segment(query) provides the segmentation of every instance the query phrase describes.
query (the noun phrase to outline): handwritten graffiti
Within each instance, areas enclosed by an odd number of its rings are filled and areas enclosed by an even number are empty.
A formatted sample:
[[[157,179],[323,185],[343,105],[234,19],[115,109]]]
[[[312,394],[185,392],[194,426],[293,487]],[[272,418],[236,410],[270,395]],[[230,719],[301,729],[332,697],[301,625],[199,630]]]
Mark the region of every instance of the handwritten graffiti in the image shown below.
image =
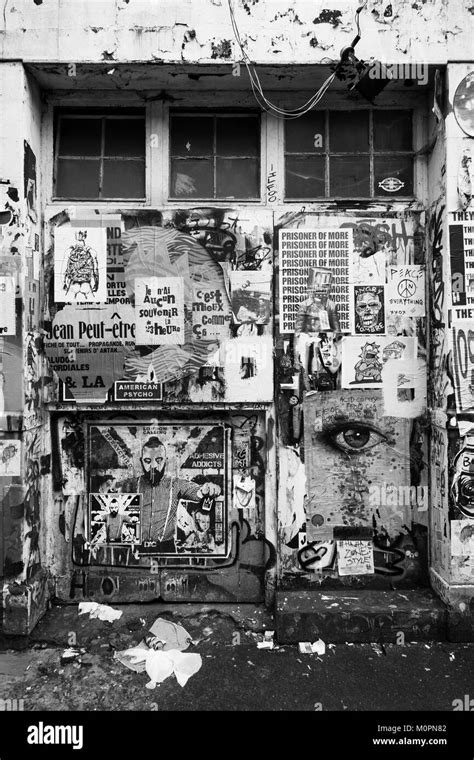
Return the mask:
[[[431,286],[430,290],[431,318],[431,324],[433,329],[439,329],[445,327],[444,313],[445,289],[443,278],[443,219],[445,207],[442,203],[437,210],[430,216],[428,228],[428,232],[431,243]]]
[[[275,203],[277,199],[276,190],[276,173],[274,170],[273,164],[271,164],[269,174],[268,172],[266,189],[267,191],[267,199],[268,203]]]
[[[389,248],[395,250],[401,246],[406,249],[413,240],[413,236],[407,232],[406,225],[404,220],[395,220],[390,224],[387,222],[379,223],[373,220],[364,220],[355,222],[351,221],[345,222],[340,225],[341,228],[349,228],[353,230],[354,238],[354,245],[355,249],[360,250],[362,257],[368,257],[374,254],[379,250],[385,248]]]

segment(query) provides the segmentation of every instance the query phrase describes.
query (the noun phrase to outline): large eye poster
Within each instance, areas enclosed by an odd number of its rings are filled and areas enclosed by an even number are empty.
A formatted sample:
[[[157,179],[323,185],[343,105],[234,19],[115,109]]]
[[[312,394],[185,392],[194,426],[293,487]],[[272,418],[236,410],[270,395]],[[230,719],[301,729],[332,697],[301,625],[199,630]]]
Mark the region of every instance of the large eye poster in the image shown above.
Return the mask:
[[[228,429],[222,424],[174,424],[168,423],[90,424],[88,432],[88,488],[89,496],[88,538],[91,563],[122,566],[149,565],[152,557],[226,557],[229,551],[227,529],[228,479]]]

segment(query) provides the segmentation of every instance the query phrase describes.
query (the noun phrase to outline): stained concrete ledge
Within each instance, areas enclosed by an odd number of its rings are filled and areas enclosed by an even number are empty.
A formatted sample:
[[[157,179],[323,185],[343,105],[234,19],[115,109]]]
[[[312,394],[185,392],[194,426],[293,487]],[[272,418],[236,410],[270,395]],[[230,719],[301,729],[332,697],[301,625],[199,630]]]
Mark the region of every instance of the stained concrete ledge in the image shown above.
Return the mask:
[[[314,641],[321,638],[327,643],[355,642],[402,643],[416,641],[447,641],[447,607],[428,589],[393,591],[340,589],[323,591],[278,591],[276,595],[276,638],[279,643],[294,643],[302,641]]]

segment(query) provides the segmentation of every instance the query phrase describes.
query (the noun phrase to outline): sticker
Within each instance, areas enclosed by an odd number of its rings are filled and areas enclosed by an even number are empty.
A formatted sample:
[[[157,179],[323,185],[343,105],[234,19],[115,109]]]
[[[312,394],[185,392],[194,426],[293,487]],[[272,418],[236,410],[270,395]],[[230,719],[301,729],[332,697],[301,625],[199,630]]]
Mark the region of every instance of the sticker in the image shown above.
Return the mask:
[[[21,476],[21,441],[17,439],[0,439],[0,477]]]
[[[409,359],[414,360],[416,355],[416,338],[399,336],[395,337],[377,336],[363,338],[350,336],[342,338],[342,388],[360,388],[383,387],[382,372],[385,362],[392,360]]]
[[[338,572],[340,576],[355,575],[368,575],[374,573],[374,566],[373,545],[371,541],[359,540],[343,540],[337,542],[337,550]]]
[[[231,301],[234,320],[236,324],[265,324],[269,322],[271,310],[270,304],[271,290],[271,273],[265,270],[247,271],[234,270],[230,272],[231,294]]]
[[[4,335],[16,335],[15,305],[15,277],[11,276],[0,276],[0,337]]]
[[[234,475],[233,481],[234,489],[234,507],[238,509],[255,509],[256,504],[255,497],[255,480],[249,476],[239,475]]]
[[[384,412],[387,416],[410,419],[416,418],[422,415],[426,409],[427,397],[426,378],[426,365],[423,361],[403,360],[389,361],[385,363],[382,372],[383,393],[384,401]]]
[[[351,287],[351,315],[354,334],[385,334],[385,285],[355,285]]]
[[[474,521],[467,519],[461,520],[453,520],[450,522],[451,532],[451,556],[474,557]]]

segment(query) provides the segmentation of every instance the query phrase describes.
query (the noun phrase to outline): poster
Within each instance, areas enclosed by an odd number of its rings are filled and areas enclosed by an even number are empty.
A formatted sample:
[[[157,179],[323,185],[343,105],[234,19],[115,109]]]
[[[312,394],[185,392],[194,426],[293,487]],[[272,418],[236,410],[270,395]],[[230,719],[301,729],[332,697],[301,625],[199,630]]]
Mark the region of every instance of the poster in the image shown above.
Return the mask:
[[[0,439],[0,477],[21,476],[21,441],[17,439]]]
[[[122,305],[131,303],[126,287],[124,275],[124,259],[122,241],[122,224],[121,217],[108,216],[104,222],[106,225],[107,257],[106,261],[107,269],[107,304],[120,304]]]
[[[5,335],[16,335],[15,301],[15,276],[0,276],[0,336]]]
[[[468,322],[460,321],[453,321],[452,331],[453,341],[453,363],[454,385],[457,413],[469,410],[474,407],[474,321]]]
[[[373,546],[372,541],[362,540],[341,540],[337,542],[337,552],[338,572],[340,576],[355,575],[366,575],[374,573],[374,565]]]
[[[383,365],[382,376],[384,404],[384,413],[388,416],[409,419],[414,419],[421,416],[426,410],[427,400],[426,373],[426,363],[422,360],[398,360],[396,362],[388,361]]]
[[[375,336],[363,337],[347,336],[342,338],[342,388],[383,388],[382,371],[385,363],[391,360],[415,360],[417,344],[416,338],[400,336]]]
[[[68,305],[57,311],[46,332],[45,339],[45,347],[51,369],[55,371],[64,385],[65,394],[63,400],[74,400],[78,402],[105,401],[112,382],[116,379],[122,377],[125,358],[135,347],[135,317],[133,308],[129,305],[115,305],[98,306],[91,309]]]
[[[449,235],[451,270],[453,317],[456,321],[467,320],[474,320],[474,224],[468,223],[449,224]]]
[[[467,519],[463,519],[459,520],[450,520],[451,536],[451,556],[466,557],[474,558],[474,521]]]
[[[150,277],[148,278],[135,278],[135,306],[136,328],[136,345],[181,345],[185,343],[184,332],[185,317],[184,312],[184,282],[182,277]]]
[[[107,251],[106,228],[87,226],[81,227],[64,225],[56,228],[54,238],[54,297],[56,302],[73,304],[88,303],[107,303],[107,269],[106,265]]]
[[[107,509],[113,504],[116,519],[121,507],[122,515],[126,513],[124,504],[129,506],[133,513],[135,527],[130,539],[120,541],[130,545],[125,557],[120,551],[113,563],[131,565],[149,565],[152,556],[200,556],[225,557],[228,553],[227,518],[228,484],[228,431],[223,424],[203,424],[199,422],[150,424],[133,422],[128,424],[90,424],[88,430],[88,469],[91,522],[89,539],[91,543],[96,534],[92,529],[92,519],[97,530],[106,530],[96,523],[105,519],[97,516],[105,502],[101,494],[106,495]],[[106,563],[102,552],[93,560],[99,564]]]
[[[384,334],[386,331],[385,312],[385,285],[351,285],[351,306],[353,330],[354,334]]]
[[[200,284],[193,286],[192,321],[192,325],[193,335],[200,339],[213,339],[222,340],[229,336],[229,328],[232,316],[228,298],[224,288]]]
[[[350,330],[348,263],[353,250],[353,237],[351,229],[311,229],[303,228],[301,229],[281,229],[279,235],[280,266],[279,277],[280,311],[280,329],[282,333],[293,333],[295,328],[295,320],[301,303],[307,296],[308,275],[311,268],[329,268],[333,276],[331,290],[331,296],[336,303],[342,331]]]
[[[130,565],[131,555],[136,554],[138,559],[138,552],[137,548],[141,542],[141,498],[140,494],[129,494],[100,492],[89,494],[89,538],[91,555],[95,564],[116,564]]]
[[[36,157],[28,142],[25,139],[24,144],[24,196],[26,200],[27,212],[33,222],[37,222],[37,184],[36,161]]]
[[[231,299],[234,322],[242,326],[249,325],[265,324],[269,322],[271,310],[270,304],[271,290],[271,272],[267,270],[248,271],[234,270],[230,272],[231,294]]]
[[[425,265],[416,265],[391,266],[387,267],[387,310],[393,313],[413,317],[422,317],[426,314],[425,291]]]

